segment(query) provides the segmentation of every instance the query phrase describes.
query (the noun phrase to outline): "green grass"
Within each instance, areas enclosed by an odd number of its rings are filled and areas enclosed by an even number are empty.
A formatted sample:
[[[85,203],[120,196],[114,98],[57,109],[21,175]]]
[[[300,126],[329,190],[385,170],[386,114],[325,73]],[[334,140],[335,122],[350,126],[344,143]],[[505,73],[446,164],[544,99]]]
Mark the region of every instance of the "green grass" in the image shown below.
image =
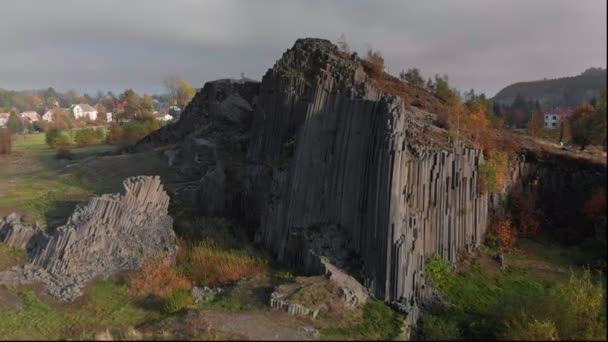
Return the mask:
[[[17,248],[10,247],[0,242],[0,271],[4,270],[12,266],[17,265],[23,263],[26,259],[26,255],[25,251]]]
[[[370,298],[363,308],[363,316],[359,323],[353,326],[344,328],[324,328],[320,330],[322,340],[394,340],[400,337],[402,330],[404,320],[404,316],[397,313],[387,306],[384,302]]]
[[[14,154],[0,160],[0,217],[16,210],[25,215],[28,223],[38,222],[53,227],[63,224],[77,204],[97,194],[120,191],[123,178],[136,175],[161,175],[164,182],[173,180],[166,163],[154,152],[102,157],[101,153],[112,151],[115,147],[103,144],[71,149],[74,155],[74,160],[59,160],[55,158],[55,151],[45,144],[44,133],[16,137]]]
[[[446,308],[434,308],[422,319],[424,338],[431,339],[435,338],[448,339],[447,333],[458,334],[453,338],[478,339],[494,339],[501,336],[509,336],[509,322],[513,321],[521,327],[520,317],[524,317],[526,323],[534,317],[541,322],[558,322],[567,313],[562,311],[574,312],[583,302],[594,303],[599,300],[602,285],[593,280],[593,275],[580,269],[563,268],[567,260],[556,258],[555,251],[534,248],[534,252],[528,250],[529,246],[524,244],[524,248],[509,256],[507,271],[501,272],[479,264],[473,259],[470,271],[459,273],[451,272],[450,268],[444,260],[437,256],[428,259],[426,263],[427,278],[451,306]],[[573,288],[583,288],[588,287],[588,292],[579,295],[562,295]],[[571,336],[571,332],[557,324],[558,329],[563,336]],[[575,279],[591,279],[581,284],[574,284]],[[579,322],[576,328],[587,329],[584,322]],[[598,325],[589,328],[596,334]],[[581,303],[571,298],[583,298]],[[568,255],[567,249],[559,253]],[[519,316],[524,312],[531,317],[524,316]],[[591,305],[597,310],[598,304]],[[550,263],[553,257],[556,263]],[[590,281],[596,284],[591,286]]]
[[[122,329],[139,324],[145,321],[161,318],[162,314],[156,311],[144,309],[127,296],[126,286],[110,280],[97,282],[89,288],[80,302],[63,306],[42,301],[31,291],[22,291],[18,293],[24,304],[19,308],[0,310],[0,336],[4,339],[54,339],[77,338],[90,339],[97,333],[108,328],[115,329]]]

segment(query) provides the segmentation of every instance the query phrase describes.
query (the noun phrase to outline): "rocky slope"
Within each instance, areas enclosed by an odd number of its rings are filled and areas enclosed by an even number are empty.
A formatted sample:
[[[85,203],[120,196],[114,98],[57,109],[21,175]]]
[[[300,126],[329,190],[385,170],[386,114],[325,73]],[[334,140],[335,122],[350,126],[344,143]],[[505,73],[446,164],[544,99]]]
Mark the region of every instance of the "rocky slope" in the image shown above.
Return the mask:
[[[175,235],[172,228],[172,220],[168,213],[169,197],[164,191],[159,177],[150,177],[140,176],[126,179],[123,184],[125,189],[124,194],[107,194],[96,197],[77,207],[66,224],[52,231],[48,232],[38,227],[34,228],[20,226],[18,217],[13,215],[0,222],[0,241],[16,247],[27,248],[30,262],[23,267],[17,267],[0,274],[0,284],[16,285],[37,282],[43,282],[51,294],[62,301],[70,301],[81,295],[80,289],[89,281],[97,277],[104,277],[120,271],[135,269],[143,259],[157,256],[163,253],[174,254],[176,250]]]

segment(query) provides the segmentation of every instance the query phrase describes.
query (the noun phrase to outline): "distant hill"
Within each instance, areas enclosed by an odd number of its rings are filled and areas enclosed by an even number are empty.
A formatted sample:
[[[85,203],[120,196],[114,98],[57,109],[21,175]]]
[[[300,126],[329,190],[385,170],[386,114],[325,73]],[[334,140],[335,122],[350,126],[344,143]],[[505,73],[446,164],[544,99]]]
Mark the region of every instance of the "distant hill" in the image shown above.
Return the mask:
[[[498,103],[501,105],[511,105],[516,96],[519,94],[525,99],[533,102],[538,101],[541,105],[556,106],[576,107],[589,102],[594,98],[599,99],[599,93],[607,86],[607,74],[606,69],[598,68],[589,68],[579,75],[571,77],[515,83],[504,88],[495,95],[491,100],[494,103]]]

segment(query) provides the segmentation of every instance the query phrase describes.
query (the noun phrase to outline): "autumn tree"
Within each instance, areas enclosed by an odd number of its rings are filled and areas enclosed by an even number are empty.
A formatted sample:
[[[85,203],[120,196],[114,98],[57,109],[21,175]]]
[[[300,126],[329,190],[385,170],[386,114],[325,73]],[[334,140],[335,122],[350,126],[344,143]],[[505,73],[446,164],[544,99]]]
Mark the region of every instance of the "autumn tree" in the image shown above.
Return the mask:
[[[153,100],[150,96],[146,95],[144,95],[140,100],[139,106],[139,110],[138,114],[135,118],[146,120],[144,119],[148,119],[153,118],[154,108],[154,104]]]
[[[560,124],[560,141],[564,143],[568,143],[571,142],[572,138],[572,134],[571,129],[570,120],[566,118],[566,119],[562,120]]]
[[[99,102],[106,110],[107,111],[114,111],[114,99],[112,96],[108,95],[104,96],[103,96]]]
[[[434,87],[433,91],[435,95],[448,102],[452,106],[458,106],[461,102],[460,96],[456,90],[451,88],[449,84],[447,75],[439,76],[441,75],[436,74],[435,77]]]
[[[73,124],[72,120],[70,116],[66,111],[58,107],[52,108],[52,113],[53,119],[50,127],[55,128],[62,130],[67,130],[72,128]]]
[[[122,114],[122,119],[131,119],[137,116],[139,109],[139,97],[133,89],[127,89],[124,93],[120,95],[119,99],[124,105],[124,111]]]
[[[527,126],[528,134],[535,136],[540,136],[544,127],[544,115],[541,111],[537,111],[532,114]]]
[[[195,94],[195,89],[191,87],[183,80],[175,76],[172,76],[165,79],[164,83],[165,87],[169,93],[170,97],[170,101],[174,103],[183,109],[190,101]]]
[[[76,104],[78,100],[79,96],[74,90],[69,90],[64,96],[63,102],[62,105],[64,107],[68,107],[73,104]]]
[[[105,116],[108,111],[106,107],[100,102],[98,102],[96,106],[96,109],[99,115],[106,117]]]
[[[374,77],[381,78],[383,74],[384,70],[384,59],[381,52],[376,50],[376,51],[370,48],[367,52],[366,60],[368,64],[369,70],[373,78]]]
[[[581,146],[581,151],[592,142],[592,133],[594,130],[592,117],[595,111],[593,107],[589,103],[578,108],[575,112],[570,119],[570,123],[572,132],[572,138],[573,142]]]
[[[421,74],[419,69],[417,68],[411,68],[406,71],[402,71],[399,75],[400,79],[405,82],[406,82],[411,85],[422,87],[424,87],[424,79]]]

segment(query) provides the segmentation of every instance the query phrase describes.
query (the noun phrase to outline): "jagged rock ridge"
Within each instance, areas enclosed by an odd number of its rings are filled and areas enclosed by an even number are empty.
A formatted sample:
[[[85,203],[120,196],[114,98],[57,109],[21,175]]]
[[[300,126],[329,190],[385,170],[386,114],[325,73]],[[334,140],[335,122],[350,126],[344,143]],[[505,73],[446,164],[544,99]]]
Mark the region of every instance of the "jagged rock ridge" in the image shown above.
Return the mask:
[[[0,274],[0,283],[25,283],[37,281],[44,283],[51,294],[63,301],[69,301],[81,295],[80,289],[89,281],[97,277],[104,277],[122,271],[135,269],[143,259],[155,256],[165,252],[170,255],[176,252],[176,243],[171,218],[168,214],[169,197],[164,190],[159,177],[138,176],[126,179],[123,183],[124,187],[124,194],[105,194],[94,198],[83,204],[78,205],[66,224],[48,233],[43,230],[17,226],[15,217],[10,218],[0,225],[0,238],[4,237],[3,242],[27,248],[30,261],[26,266],[15,268]],[[20,237],[16,238],[16,231],[20,232]]]

